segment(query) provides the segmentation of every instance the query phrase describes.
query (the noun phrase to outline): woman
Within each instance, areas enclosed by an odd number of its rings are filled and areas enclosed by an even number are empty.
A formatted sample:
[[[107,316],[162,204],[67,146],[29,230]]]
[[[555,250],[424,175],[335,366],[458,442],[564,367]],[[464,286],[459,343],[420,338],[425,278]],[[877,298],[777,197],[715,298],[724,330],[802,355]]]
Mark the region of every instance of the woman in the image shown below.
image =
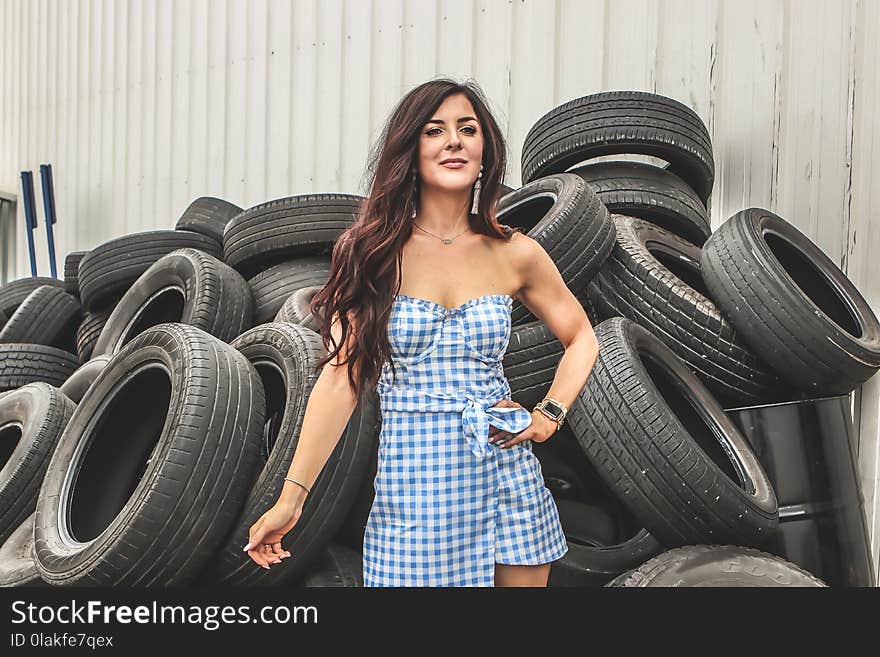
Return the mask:
[[[278,501],[250,529],[246,552],[265,569],[290,555],[280,543],[298,520],[308,494],[366,390],[377,389],[382,415],[376,490],[364,537],[364,584],[368,586],[546,586],[551,563],[568,551],[555,504],[545,484],[530,441],[546,442],[557,430],[566,411],[583,387],[598,354],[598,345],[586,314],[544,249],[531,238],[497,222],[495,209],[506,164],[505,143],[477,85],[442,79],[424,83],[404,96],[390,117],[367,171],[372,171],[371,192],[356,223],[335,242],[329,282],[312,300],[314,316],[334,318],[321,332],[328,353],[308,402],[298,446]],[[510,400],[510,387],[500,364],[510,336],[510,311],[514,298],[531,310],[566,347],[544,407],[528,410]]]

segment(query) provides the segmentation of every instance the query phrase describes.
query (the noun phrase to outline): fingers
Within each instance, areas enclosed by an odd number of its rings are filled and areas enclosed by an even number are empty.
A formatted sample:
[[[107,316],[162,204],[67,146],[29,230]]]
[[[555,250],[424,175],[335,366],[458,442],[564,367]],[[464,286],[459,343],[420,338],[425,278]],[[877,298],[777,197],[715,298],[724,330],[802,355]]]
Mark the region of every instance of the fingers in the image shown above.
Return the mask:
[[[264,518],[260,518],[251,528],[249,532],[249,541],[243,551],[247,552],[249,557],[258,565],[263,568],[269,569],[270,565],[281,563],[282,559],[287,558],[291,556],[290,552],[284,549],[281,544],[280,540],[273,542],[267,541],[267,534],[271,533],[263,527],[263,522]]]
[[[515,434],[505,434],[510,437],[499,444],[499,448],[506,449],[512,447],[527,440],[531,439],[532,433],[528,429]]]
[[[280,542],[277,542],[271,545],[271,550],[269,554],[277,558],[277,563],[280,563],[284,559],[290,557],[290,552],[284,550]]]
[[[244,548],[250,558],[262,568],[269,569],[269,559],[266,553],[266,546],[262,545],[264,536],[267,532],[262,526],[264,518],[262,516],[251,528],[249,532],[249,542]]]

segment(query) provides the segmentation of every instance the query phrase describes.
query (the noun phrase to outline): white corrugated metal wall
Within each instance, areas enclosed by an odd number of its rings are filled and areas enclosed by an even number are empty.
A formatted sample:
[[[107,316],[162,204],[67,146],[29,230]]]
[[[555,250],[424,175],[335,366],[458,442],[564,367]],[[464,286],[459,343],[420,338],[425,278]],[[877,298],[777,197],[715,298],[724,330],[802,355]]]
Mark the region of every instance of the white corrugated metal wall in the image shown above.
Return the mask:
[[[568,99],[602,90],[639,88],[671,96],[693,107],[708,125],[715,149],[716,183],[711,201],[713,228],[738,209],[760,205],[781,214],[817,242],[852,279],[876,309],[880,308],[878,206],[873,190],[880,174],[880,133],[872,114],[880,99],[880,1],[867,0],[239,0],[0,0],[0,192],[19,194],[19,171],[52,162],[59,222],[55,238],[59,256],[128,232],[169,226],[194,197],[214,194],[246,207],[271,198],[316,191],[358,192],[368,149],[392,105],[412,86],[440,74],[474,78],[482,85],[509,140],[511,163],[507,183],[518,187],[521,143],[533,121]],[[878,485],[880,383],[876,377],[853,396],[860,427],[859,464],[877,571],[880,504]],[[7,277],[24,276],[28,270],[24,231],[20,229]],[[48,272],[44,232],[36,231],[40,274]]]

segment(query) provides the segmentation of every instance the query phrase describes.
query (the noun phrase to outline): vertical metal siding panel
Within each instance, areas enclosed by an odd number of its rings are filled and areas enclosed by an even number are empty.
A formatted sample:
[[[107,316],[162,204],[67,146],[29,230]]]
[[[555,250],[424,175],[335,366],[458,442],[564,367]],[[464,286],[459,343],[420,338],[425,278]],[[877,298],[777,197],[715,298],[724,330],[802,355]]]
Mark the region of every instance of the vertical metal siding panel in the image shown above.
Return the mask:
[[[368,194],[368,177],[365,171],[367,156],[379,129],[372,123],[370,115],[373,70],[371,66],[370,52],[372,40],[368,31],[371,26],[371,4],[360,0],[344,0],[344,31],[343,62],[345,69],[344,102],[340,123],[341,139],[344,149],[341,159],[341,184],[351,193]]]
[[[24,96],[22,82],[23,50],[22,23],[22,5],[21,0],[17,0],[14,4],[13,18],[10,22],[14,26],[11,38],[14,44],[13,52],[14,70],[12,77],[12,87],[11,91],[15,99],[13,111],[13,123],[15,130],[12,141],[14,152],[13,170],[11,178],[16,195],[21,198],[19,172],[22,168],[22,142],[25,129],[22,107]],[[27,267],[25,251],[26,238],[23,230],[17,231],[18,239],[15,278],[23,274]],[[23,203],[17,203],[16,207],[17,213],[14,219],[18,226],[22,226],[23,218]]]
[[[247,139],[245,145],[245,196],[250,204],[266,201],[266,143],[268,135],[267,128],[267,105],[272,102],[272,95],[267,83],[268,52],[267,32],[268,9],[266,0],[248,3],[247,44],[247,86],[242,90],[246,93],[247,117]]]
[[[691,0],[662,0],[659,22],[656,70],[657,93],[674,98],[694,110],[708,127],[710,114],[710,73],[712,65],[717,15],[717,4],[714,0],[695,2]]]
[[[848,236],[849,250],[847,273],[876,313],[880,314],[880,280],[877,255],[880,251],[880,194],[877,189],[877,182],[880,177],[880,131],[876,119],[876,109],[880,103],[880,69],[878,65],[877,44],[880,39],[880,3],[858,0],[853,23],[855,44],[852,77],[855,82],[853,108],[851,222]],[[876,375],[861,387],[858,467],[872,549],[874,570],[880,579],[880,378]]]
[[[36,115],[38,82],[36,73],[39,67],[39,31],[37,5],[32,2],[25,3],[24,18],[25,23],[23,33],[27,35],[23,50],[27,55],[23,66],[27,79],[26,87],[25,120],[23,151],[20,160],[20,169],[40,172],[33,162],[38,158],[37,151],[36,137],[39,131],[39,121]],[[34,199],[39,229],[33,232],[38,274],[48,275],[48,268],[40,236],[43,230],[40,207],[40,191],[39,174],[34,179]]]
[[[37,138],[36,159],[44,164],[47,160],[46,152],[49,144],[48,125],[49,96],[48,91],[50,51],[51,46],[48,33],[46,0],[39,0],[34,3],[39,34],[37,55],[35,63],[37,68],[36,73],[38,77],[37,102],[34,113],[37,118]]]
[[[212,28],[208,19],[208,0],[195,0],[191,3],[192,11],[190,19],[191,27],[189,46],[189,58],[190,74],[188,78],[188,96],[189,100],[188,129],[189,136],[187,152],[188,203],[200,196],[222,196],[222,189],[212,189],[208,182],[208,126],[216,109],[210,105],[208,97],[209,63],[209,32]]]
[[[122,229],[126,233],[134,232],[138,224],[143,194],[143,167],[142,150],[145,112],[145,52],[144,48],[145,34],[145,7],[143,2],[129,4],[128,25],[127,30],[128,34],[130,59],[127,64],[128,75],[131,85],[131,96],[127,109],[127,159],[126,210]]]
[[[232,197],[240,199],[248,205],[253,205],[252,200],[247,197],[245,189],[246,167],[246,142],[248,138],[248,123],[250,119],[246,102],[248,72],[247,68],[248,16],[247,8],[243,0],[229,0],[227,22],[225,29],[227,44],[227,74],[226,97],[227,103],[226,126],[226,147],[224,155],[227,161],[225,172],[224,191]]]
[[[13,140],[14,131],[13,124],[13,104],[14,96],[12,92],[13,76],[13,64],[12,60],[13,48],[12,2],[7,1],[0,4],[0,14],[2,21],[0,28],[0,73],[4,82],[6,92],[0,95],[0,137],[4,146],[0,151],[0,188],[9,193],[13,193],[14,188],[11,174],[15,166]],[[10,272],[1,272],[8,276]]]
[[[819,244],[833,260],[840,264],[846,232],[842,229],[848,173],[846,154],[848,142],[847,133],[848,81],[850,30],[853,18],[848,3],[834,2],[832,7],[824,0],[812,0],[808,3],[799,3],[796,10],[787,13],[788,46],[784,75],[786,103],[780,109],[781,128],[779,135],[777,212]]]
[[[605,19],[605,0],[562,0],[558,2],[556,73],[556,104],[561,104],[568,101],[603,90],[603,66],[605,43],[604,23]]]
[[[171,144],[173,115],[172,116],[173,92],[173,6],[170,0],[158,0],[155,6],[155,84],[153,128],[155,137],[147,146],[152,149],[151,158],[152,184],[147,188],[153,202],[152,214],[143,218],[143,230],[164,229],[174,226],[171,214],[171,159],[173,151]]]
[[[113,230],[119,230],[108,215],[102,201],[102,192],[104,188],[101,176],[101,142],[104,130],[101,112],[100,93],[102,73],[101,59],[102,41],[102,19],[101,0],[89,0],[89,46],[87,64],[88,88],[86,92],[86,103],[88,118],[88,140],[84,155],[88,159],[87,166],[88,176],[86,186],[86,201],[84,205],[90,232],[95,231],[103,224],[113,226]]]
[[[659,0],[614,0],[606,3],[606,29],[609,37],[606,42],[606,58],[604,85],[605,90],[632,90],[655,91],[655,69],[659,7]]]
[[[509,125],[508,110],[508,101],[510,82],[509,68],[511,44],[508,37],[511,15],[508,3],[495,0],[481,0],[476,5],[476,15],[474,27],[474,63],[473,76],[485,92],[490,108],[505,138],[509,143],[508,134]],[[430,77],[430,72],[412,79],[412,83],[418,83]],[[508,152],[508,164],[505,178],[509,180],[511,168],[510,154]]]
[[[191,112],[189,92],[193,85],[192,80],[190,41],[195,32],[192,16],[195,9],[193,3],[173,3],[172,8],[171,43],[173,52],[170,115],[171,124],[170,153],[168,166],[171,182],[168,208],[169,212],[164,224],[169,228],[173,226],[191,200],[191,182],[188,166],[188,154],[190,150],[189,133],[192,125],[201,118]]]
[[[98,61],[100,82],[98,94],[98,119],[100,127],[100,142],[97,187],[99,194],[96,222],[112,224],[117,227],[121,225],[118,216],[113,213],[113,198],[115,190],[113,166],[114,158],[114,135],[118,118],[113,110],[114,102],[114,82],[117,63],[115,57],[115,24],[116,4],[105,0],[101,0],[98,4],[100,8],[99,57]],[[71,234],[67,237],[72,245],[76,238],[75,234]]]
[[[399,0],[372,0],[373,11],[370,32],[370,57],[372,65],[370,125],[378,132],[405,91],[401,76],[401,61],[404,56],[400,32],[397,26],[403,22],[403,3]],[[438,52],[437,67],[439,72],[445,72],[444,63],[440,61]],[[440,17],[442,10],[438,3],[437,10]]]
[[[716,66],[718,77],[714,91],[716,108],[713,124],[713,143],[716,165],[715,187],[712,197],[712,226],[717,227],[734,213],[746,207],[770,205],[773,170],[773,118],[778,110],[778,78],[782,62],[782,4],[772,5],[755,0],[750,0],[739,5],[720,2]]]
[[[144,33],[142,66],[144,75],[144,112],[141,119],[141,141],[142,177],[141,202],[136,215],[136,223],[132,232],[138,232],[151,230],[157,227],[157,201],[156,197],[157,183],[157,141],[159,137],[158,122],[160,99],[157,41],[158,37],[158,19],[159,15],[158,0],[144,0]]]
[[[436,27],[437,31],[436,49],[437,57],[437,70],[459,79],[472,73],[473,27],[473,19],[474,9],[472,0],[439,0],[437,7],[438,14]],[[394,40],[393,31],[395,27],[393,23],[385,26],[386,31],[383,39]]]
[[[430,78],[443,67],[437,66],[438,38],[437,18],[439,13],[437,0],[427,0],[419,3],[406,2],[403,6],[403,35],[402,48],[405,55],[402,59],[402,95]],[[479,39],[475,47],[485,49],[493,43],[493,35],[487,31],[482,33],[484,38]]]
[[[266,75],[267,92],[270,96],[267,105],[267,136],[265,140],[266,161],[265,186],[264,195],[266,199],[280,198],[289,195],[289,147],[291,139],[291,114],[292,106],[290,77],[293,54],[291,46],[290,32],[293,16],[292,8],[288,0],[270,0],[268,7],[268,24],[267,47],[269,52]]]
[[[315,170],[316,192],[337,192],[342,191],[340,187],[340,111],[342,99],[341,90],[344,80],[341,59],[342,5],[337,2],[323,2],[317,6],[317,31],[316,36],[317,48],[315,102],[316,107],[315,136],[317,156]]]
[[[72,162],[74,168],[71,173],[75,176],[75,213],[78,228],[87,235],[92,235],[91,227],[88,215],[88,186],[89,180],[88,165],[89,127],[87,99],[89,82],[89,24],[91,12],[87,2],[77,3],[76,21],[73,25],[76,31],[72,37],[74,53],[74,121],[71,133],[74,148]]]
[[[127,156],[130,132],[128,121],[129,98],[132,90],[132,79],[129,74],[129,60],[132,55],[129,48],[129,34],[128,25],[129,3],[117,3],[113,0],[109,0],[109,4],[113,6],[113,21],[109,25],[112,32],[111,40],[112,46],[108,52],[113,61],[112,97],[113,129],[111,140],[112,158],[112,171],[111,178],[112,188],[111,215],[115,224],[124,230],[127,212],[126,203],[129,180],[127,173]],[[77,250],[94,246],[78,239]]]
[[[56,207],[60,218],[64,223],[64,232],[69,244],[73,242],[72,236],[79,236],[78,225],[79,219],[76,214],[76,168],[71,156],[71,147],[70,117],[73,112],[74,97],[70,72],[71,50],[75,41],[73,25],[70,18],[71,7],[72,3],[60,3],[56,19],[58,26],[58,50],[59,54],[57,91],[58,95],[57,115],[55,121],[57,125],[57,142],[55,148],[55,158],[59,175],[55,176]]]
[[[291,194],[296,195],[308,193],[314,190],[314,173],[316,157],[314,92],[316,83],[316,50],[315,43],[317,12],[316,2],[312,0],[296,0],[294,4],[293,18],[293,31],[294,53],[292,61],[293,88],[292,95],[293,106],[290,150]]]
[[[208,50],[209,54],[208,67],[208,106],[210,111],[207,116],[208,129],[207,134],[207,157],[208,187],[216,191],[226,199],[239,205],[244,204],[244,199],[233,195],[225,188],[226,148],[226,125],[227,105],[226,101],[227,73],[226,63],[227,43],[226,31],[228,26],[227,5],[226,0],[210,0],[208,7]]]
[[[554,33],[556,23],[554,3],[514,3],[512,7],[511,46],[511,74],[509,108],[510,125],[508,136],[511,154],[511,175],[507,184],[516,187],[520,186],[522,178],[521,167],[521,157],[523,140],[535,121],[555,106],[554,99],[553,73],[555,65]]]

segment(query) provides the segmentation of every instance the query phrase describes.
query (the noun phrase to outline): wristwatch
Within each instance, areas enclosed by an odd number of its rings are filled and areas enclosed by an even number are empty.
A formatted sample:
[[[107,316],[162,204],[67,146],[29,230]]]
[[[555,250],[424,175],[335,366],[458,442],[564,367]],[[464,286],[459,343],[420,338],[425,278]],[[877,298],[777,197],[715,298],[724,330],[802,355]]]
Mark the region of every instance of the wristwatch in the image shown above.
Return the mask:
[[[539,410],[548,417],[556,421],[558,425],[558,429],[562,427],[564,419],[567,413],[567,410],[564,405],[560,402],[551,398],[546,397],[535,406],[533,410]]]

